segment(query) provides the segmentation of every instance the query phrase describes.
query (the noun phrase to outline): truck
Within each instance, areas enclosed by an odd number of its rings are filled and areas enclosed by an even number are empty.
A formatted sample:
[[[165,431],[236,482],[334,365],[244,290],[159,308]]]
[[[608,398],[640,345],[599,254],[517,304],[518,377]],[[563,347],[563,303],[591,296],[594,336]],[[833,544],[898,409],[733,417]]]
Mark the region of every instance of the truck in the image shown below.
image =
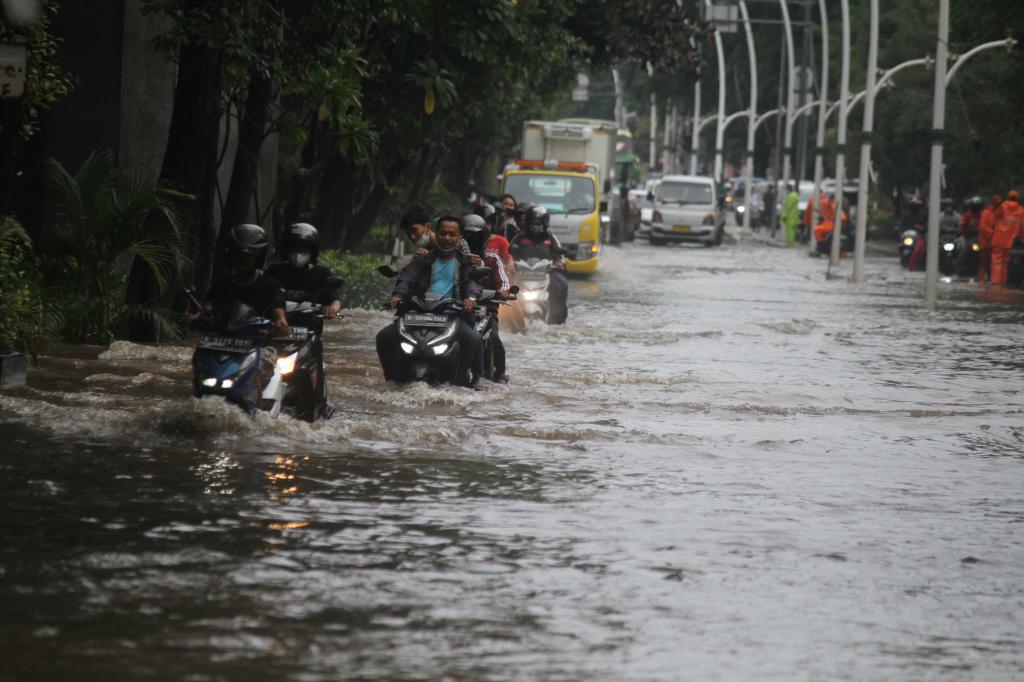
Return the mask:
[[[607,206],[601,197],[612,185],[618,127],[605,121],[582,123],[531,120],[524,123],[521,158],[505,167],[502,182],[502,192],[512,194],[519,203],[538,203],[549,210],[551,231],[571,254],[567,258],[567,269],[570,273],[591,274],[599,269],[603,233],[609,225]]]

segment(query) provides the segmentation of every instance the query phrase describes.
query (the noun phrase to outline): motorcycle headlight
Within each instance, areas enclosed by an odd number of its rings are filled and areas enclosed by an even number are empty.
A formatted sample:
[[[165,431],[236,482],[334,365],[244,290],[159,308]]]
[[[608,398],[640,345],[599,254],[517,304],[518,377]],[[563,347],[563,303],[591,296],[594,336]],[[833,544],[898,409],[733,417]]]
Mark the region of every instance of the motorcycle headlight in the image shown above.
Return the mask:
[[[449,344],[445,343],[441,343],[434,346],[433,347],[434,354],[438,356],[443,354],[449,349]]]
[[[600,249],[599,245],[591,241],[582,241],[577,246],[577,259],[580,260],[590,258],[596,255]]]
[[[208,387],[216,387],[218,380],[212,377],[203,380],[201,385]]]
[[[524,300],[528,301],[532,301],[537,299],[540,293],[536,291],[522,291],[517,295]]]
[[[400,345],[401,349],[407,354],[412,354],[415,349],[413,345],[409,343],[405,342],[401,342]]]
[[[913,238],[909,237],[907,237],[903,239],[903,245],[906,246],[912,246],[914,242]]]
[[[956,246],[952,243],[947,243],[943,244],[943,249],[948,252],[953,251],[955,247]]]
[[[610,217],[605,214],[601,214],[600,219],[601,223],[604,224],[610,223]]]
[[[226,379],[222,381],[221,386],[224,389],[229,389],[233,387],[234,383],[235,382],[231,379]]]
[[[976,252],[980,251],[980,248],[978,244],[977,243],[973,243],[975,244],[972,244],[972,251]]]
[[[736,212],[739,213],[745,213],[746,208],[745,205],[738,205],[736,208]]]
[[[282,374],[286,375],[292,373],[294,370],[298,354],[297,352],[285,357],[281,357],[277,359],[277,368]]]

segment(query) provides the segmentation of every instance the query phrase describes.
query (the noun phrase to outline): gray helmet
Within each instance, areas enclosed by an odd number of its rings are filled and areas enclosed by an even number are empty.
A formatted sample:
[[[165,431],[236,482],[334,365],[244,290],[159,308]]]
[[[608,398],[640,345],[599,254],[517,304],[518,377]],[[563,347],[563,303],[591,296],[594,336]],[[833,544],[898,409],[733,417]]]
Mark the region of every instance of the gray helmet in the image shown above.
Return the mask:
[[[463,236],[470,248],[471,252],[478,255],[482,255],[490,235],[486,222],[483,217],[474,213],[463,216],[462,220],[463,230]]]
[[[282,235],[279,251],[279,258],[286,259],[294,250],[303,249],[309,251],[311,256],[311,263],[317,263],[320,246],[319,235],[317,229],[309,223],[294,223]]]
[[[226,248],[226,255],[229,260],[236,255],[243,253],[255,258],[257,268],[262,268],[265,262],[269,246],[264,229],[256,224],[240,224],[230,229],[230,239]]]

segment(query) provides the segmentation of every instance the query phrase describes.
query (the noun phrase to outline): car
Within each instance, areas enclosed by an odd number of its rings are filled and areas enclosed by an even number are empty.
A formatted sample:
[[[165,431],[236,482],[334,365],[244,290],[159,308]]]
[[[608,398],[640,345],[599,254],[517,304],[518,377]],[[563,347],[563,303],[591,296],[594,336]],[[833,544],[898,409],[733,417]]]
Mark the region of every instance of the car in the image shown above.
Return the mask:
[[[718,192],[715,180],[707,176],[685,175],[665,175],[653,194],[654,206],[652,211],[649,240],[652,245],[660,245],[670,242],[697,242],[708,246],[720,244],[724,234],[724,220],[717,196]]]

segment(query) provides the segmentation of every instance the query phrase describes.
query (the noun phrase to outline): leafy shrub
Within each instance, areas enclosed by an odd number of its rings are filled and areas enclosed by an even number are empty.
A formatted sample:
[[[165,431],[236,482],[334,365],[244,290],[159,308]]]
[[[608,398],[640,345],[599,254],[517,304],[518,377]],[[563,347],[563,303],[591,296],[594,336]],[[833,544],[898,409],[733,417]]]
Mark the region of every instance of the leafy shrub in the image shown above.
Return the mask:
[[[49,282],[60,291],[60,306],[64,313],[63,335],[67,340],[106,343],[113,339],[132,315],[142,316],[155,323],[163,336],[176,336],[177,326],[168,311],[157,308],[124,304],[129,269],[137,258],[150,271],[159,291],[163,292],[190,263],[183,244],[190,227],[192,197],[174,190],[165,184],[122,173],[115,167],[112,152],[93,153],[73,176],[56,160],[47,159],[46,170],[58,213],[58,220],[46,249],[45,271]]]
[[[320,263],[345,279],[345,283],[342,292],[342,300],[345,308],[361,308],[372,309],[379,308],[390,294],[394,285],[394,280],[383,276],[376,270],[383,262],[382,256],[371,254],[347,254],[336,251],[325,251],[320,254]]]
[[[59,312],[45,294],[38,263],[32,251],[32,242],[20,224],[9,218],[0,227],[0,353],[16,351],[28,353],[35,364],[38,354],[47,343],[53,340],[62,322]]]

